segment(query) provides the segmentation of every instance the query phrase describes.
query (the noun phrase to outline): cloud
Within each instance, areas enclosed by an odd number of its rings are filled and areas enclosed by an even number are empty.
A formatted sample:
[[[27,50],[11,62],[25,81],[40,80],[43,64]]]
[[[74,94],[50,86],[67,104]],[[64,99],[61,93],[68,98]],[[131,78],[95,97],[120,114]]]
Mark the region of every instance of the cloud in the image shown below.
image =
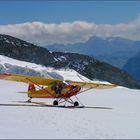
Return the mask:
[[[6,25],[0,25],[0,34],[6,34],[31,42],[35,44],[44,45],[56,43],[66,44],[68,43],[72,43],[83,42],[87,40],[92,36],[98,36],[103,38],[110,37],[115,37],[117,36],[130,39],[133,40],[140,40],[140,13],[138,17],[138,18],[130,22],[126,23],[122,23],[113,25],[109,24],[99,24],[83,21],[77,21],[64,23],[56,24],[50,24],[39,22],[28,22],[20,24]]]

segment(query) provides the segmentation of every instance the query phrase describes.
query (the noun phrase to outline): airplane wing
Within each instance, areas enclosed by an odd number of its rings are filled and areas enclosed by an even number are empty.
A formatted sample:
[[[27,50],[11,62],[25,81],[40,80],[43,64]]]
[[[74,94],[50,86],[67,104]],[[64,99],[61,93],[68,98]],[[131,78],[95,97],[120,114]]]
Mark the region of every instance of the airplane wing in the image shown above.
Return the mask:
[[[89,88],[100,89],[104,89],[113,88],[117,86],[118,85],[112,84],[107,84],[95,82],[83,82],[73,81],[69,81],[70,84],[75,85],[79,85],[84,88]]]
[[[19,82],[30,83],[38,85],[49,85],[54,83],[55,82],[62,82],[61,80],[55,79],[51,79],[40,77],[35,76],[31,76],[16,74],[0,74],[0,79],[7,80],[9,80]],[[68,80],[68,84],[69,83],[73,85],[79,85],[84,88],[88,88],[101,89],[106,89],[116,87],[116,85],[112,84],[106,84],[94,82],[81,82]]]
[[[49,79],[35,76],[31,76],[16,74],[0,74],[0,79],[5,80],[15,81],[18,82],[30,83],[38,85],[46,85],[46,86],[55,82],[61,82],[61,80],[53,79]]]

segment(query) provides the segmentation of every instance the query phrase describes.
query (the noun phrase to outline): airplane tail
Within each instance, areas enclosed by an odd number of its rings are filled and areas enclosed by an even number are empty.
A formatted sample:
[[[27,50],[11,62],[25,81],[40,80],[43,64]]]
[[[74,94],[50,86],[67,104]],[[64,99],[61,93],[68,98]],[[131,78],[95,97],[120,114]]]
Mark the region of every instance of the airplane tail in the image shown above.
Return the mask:
[[[28,94],[34,93],[36,91],[35,86],[34,84],[29,84],[28,89]]]

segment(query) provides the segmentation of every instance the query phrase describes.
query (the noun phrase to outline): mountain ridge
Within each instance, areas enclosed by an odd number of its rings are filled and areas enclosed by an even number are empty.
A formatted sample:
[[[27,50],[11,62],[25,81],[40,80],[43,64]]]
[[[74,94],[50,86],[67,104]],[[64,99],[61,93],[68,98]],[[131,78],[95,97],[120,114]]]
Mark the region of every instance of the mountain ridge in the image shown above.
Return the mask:
[[[101,61],[106,62],[116,67],[121,68],[127,63],[127,60],[136,55],[137,52],[140,52],[140,41],[135,41],[122,38],[118,37],[110,37],[105,39],[98,37],[94,36],[90,38],[90,39],[83,43],[67,44],[68,45],[58,44],[44,46],[49,50],[52,51],[70,52],[74,53],[78,53],[91,56]]]
[[[54,52],[50,52],[45,48],[31,44],[29,46],[25,45],[18,46],[12,43],[9,43],[5,42],[5,39],[1,39],[0,42],[0,55],[4,55],[15,59],[34,63],[43,65],[47,67],[53,67],[57,69],[64,68],[70,68],[78,72],[82,75],[85,76],[90,79],[97,79],[113,83],[114,84],[131,88],[140,88],[140,87],[136,82],[130,75],[123,71],[111,65],[97,60],[92,57],[84,55],[73,53]],[[2,36],[9,40],[9,35],[0,35]],[[21,44],[23,44],[22,40],[17,39],[20,43]],[[10,37],[14,39],[12,40],[17,40],[13,37]]]

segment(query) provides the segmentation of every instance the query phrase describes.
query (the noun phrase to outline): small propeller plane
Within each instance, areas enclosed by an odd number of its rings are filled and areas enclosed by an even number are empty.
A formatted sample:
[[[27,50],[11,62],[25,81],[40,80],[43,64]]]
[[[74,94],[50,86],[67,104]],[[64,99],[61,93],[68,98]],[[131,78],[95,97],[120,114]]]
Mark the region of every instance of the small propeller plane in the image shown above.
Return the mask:
[[[31,99],[34,98],[54,98],[53,104],[54,106],[58,106],[59,104],[68,102],[73,106],[79,106],[78,98],[75,96],[78,94],[86,91],[92,89],[106,89],[116,87],[116,85],[112,84],[106,84],[90,82],[86,82],[70,81],[71,80],[64,81],[56,79],[43,78],[41,77],[31,76],[16,74],[0,74],[0,79],[3,80],[9,80],[19,82],[23,82],[28,84],[28,91],[26,92],[29,98],[27,101],[27,102],[31,102]],[[72,95],[76,97],[78,101],[75,101],[75,102],[71,99]]]

